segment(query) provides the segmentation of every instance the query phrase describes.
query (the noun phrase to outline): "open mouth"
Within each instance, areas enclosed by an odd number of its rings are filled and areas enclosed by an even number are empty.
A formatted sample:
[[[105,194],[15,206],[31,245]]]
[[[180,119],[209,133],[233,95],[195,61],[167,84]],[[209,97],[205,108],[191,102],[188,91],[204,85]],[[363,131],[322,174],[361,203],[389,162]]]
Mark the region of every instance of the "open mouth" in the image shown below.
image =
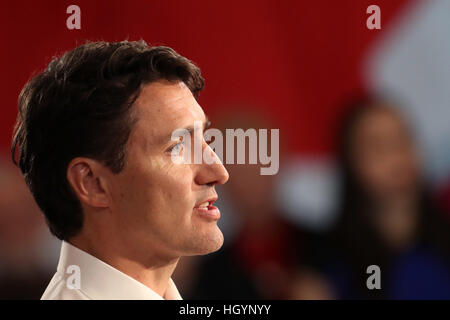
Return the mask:
[[[200,216],[205,218],[209,220],[219,220],[220,216],[220,212],[218,208],[217,207],[213,205],[215,199],[211,199],[213,200],[209,200],[205,201],[194,207],[194,212],[198,213],[199,215]]]

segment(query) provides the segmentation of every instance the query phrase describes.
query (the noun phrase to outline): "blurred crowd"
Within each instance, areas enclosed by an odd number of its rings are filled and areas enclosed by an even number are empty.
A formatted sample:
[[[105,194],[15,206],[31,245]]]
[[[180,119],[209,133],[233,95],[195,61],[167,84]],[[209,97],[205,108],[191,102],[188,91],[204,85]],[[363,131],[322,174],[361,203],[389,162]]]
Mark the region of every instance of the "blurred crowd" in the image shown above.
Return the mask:
[[[288,217],[282,203],[277,201],[276,176],[261,176],[255,165],[226,165],[231,177],[220,194],[225,196],[224,216],[234,218],[232,230],[225,228],[227,240],[223,249],[207,256],[183,258],[175,274],[186,298],[203,299],[211,298],[276,299],[450,299],[450,215],[448,209],[448,191],[441,191],[428,184],[424,173],[422,156],[407,118],[395,102],[383,98],[364,96],[351,99],[341,107],[344,112],[336,133],[334,160],[338,171],[339,181],[333,222],[325,228],[313,229]],[[270,123],[239,112],[222,120],[221,126],[247,128],[270,127]],[[378,266],[380,271],[381,289],[369,289],[366,282],[370,275],[366,269],[372,265]],[[279,171],[284,170],[282,160]]]
[[[277,199],[280,175],[260,175],[259,165],[226,165],[230,175],[230,181],[220,188],[218,205],[223,217],[220,224],[225,236],[225,244],[218,252],[204,256],[182,257],[173,277],[184,299],[408,299],[429,298],[450,299],[450,189],[437,190],[427,182],[424,172],[422,156],[407,118],[393,101],[365,96],[350,101],[341,107],[344,114],[336,135],[336,148],[333,157],[339,172],[339,187],[333,222],[323,229],[312,229],[287,215],[282,202]],[[5,155],[0,162],[0,299],[39,299],[56,267],[60,242],[50,236],[43,217],[36,206],[18,170]],[[217,118],[217,128],[272,128],[276,125],[256,112],[244,112],[245,108],[236,108]],[[366,280],[370,276],[366,271],[369,265],[378,265],[381,271],[381,289],[368,289]],[[280,173],[290,154],[283,147],[282,132],[280,132]]]

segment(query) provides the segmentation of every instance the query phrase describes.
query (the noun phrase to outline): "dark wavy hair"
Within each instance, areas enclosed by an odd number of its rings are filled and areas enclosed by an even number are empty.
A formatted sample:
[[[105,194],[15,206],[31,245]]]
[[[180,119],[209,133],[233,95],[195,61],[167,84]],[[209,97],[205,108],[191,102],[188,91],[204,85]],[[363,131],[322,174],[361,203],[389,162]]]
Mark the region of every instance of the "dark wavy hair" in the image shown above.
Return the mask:
[[[44,214],[51,232],[60,239],[66,240],[78,233],[83,224],[83,214],[81,204],[67,181],[66,174],[68,164],[74,157],[87,157],[100,161],[114,173],[119,173],[124,167],[126,155],[125,146],[135,121],[131,106],[138,97],[142,86],[158,80],[183,81],[197,100],[199,92],[203,89],[204,81],[199,68],[189,60],[168,47],[162,46],[151,47],[142,41],[103,42],[88,42],[52,60],[46,69],[32,78],[23,88],[18,99],[18,114],[13,136],[11,151],[13,161],[20,169],[37,203]]]

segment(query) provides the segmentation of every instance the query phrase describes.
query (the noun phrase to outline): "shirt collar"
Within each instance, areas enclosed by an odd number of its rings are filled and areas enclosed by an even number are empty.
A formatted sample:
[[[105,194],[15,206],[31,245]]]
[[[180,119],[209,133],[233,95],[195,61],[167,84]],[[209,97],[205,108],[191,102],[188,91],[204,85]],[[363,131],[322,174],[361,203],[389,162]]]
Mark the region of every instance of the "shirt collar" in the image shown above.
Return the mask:
[[[118,270],[86,252],[81,250],[67,242],[62,242],[60,257],[57,269],[59,273],[66,275],[67,268],[71,265],[77,265],[80,269],[80,290],[91,299],[100,300],[180,300],[182,299],[172,279],[170,277],[166,293],[163,298],[151,289],[133,278]]]

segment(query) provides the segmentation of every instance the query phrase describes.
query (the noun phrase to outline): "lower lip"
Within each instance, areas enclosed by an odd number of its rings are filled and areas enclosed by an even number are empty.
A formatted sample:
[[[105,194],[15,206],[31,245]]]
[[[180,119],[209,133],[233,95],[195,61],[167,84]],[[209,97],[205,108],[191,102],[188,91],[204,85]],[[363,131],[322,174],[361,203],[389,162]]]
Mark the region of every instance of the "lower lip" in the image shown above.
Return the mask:
[[[206,219],[216,221],[220,219],[220,210],[216,207],[212,205],[211,206],[205,207],[204,208],[196,207],[194,208],[194,212],[198,213],[201,217],[206,218]]]

